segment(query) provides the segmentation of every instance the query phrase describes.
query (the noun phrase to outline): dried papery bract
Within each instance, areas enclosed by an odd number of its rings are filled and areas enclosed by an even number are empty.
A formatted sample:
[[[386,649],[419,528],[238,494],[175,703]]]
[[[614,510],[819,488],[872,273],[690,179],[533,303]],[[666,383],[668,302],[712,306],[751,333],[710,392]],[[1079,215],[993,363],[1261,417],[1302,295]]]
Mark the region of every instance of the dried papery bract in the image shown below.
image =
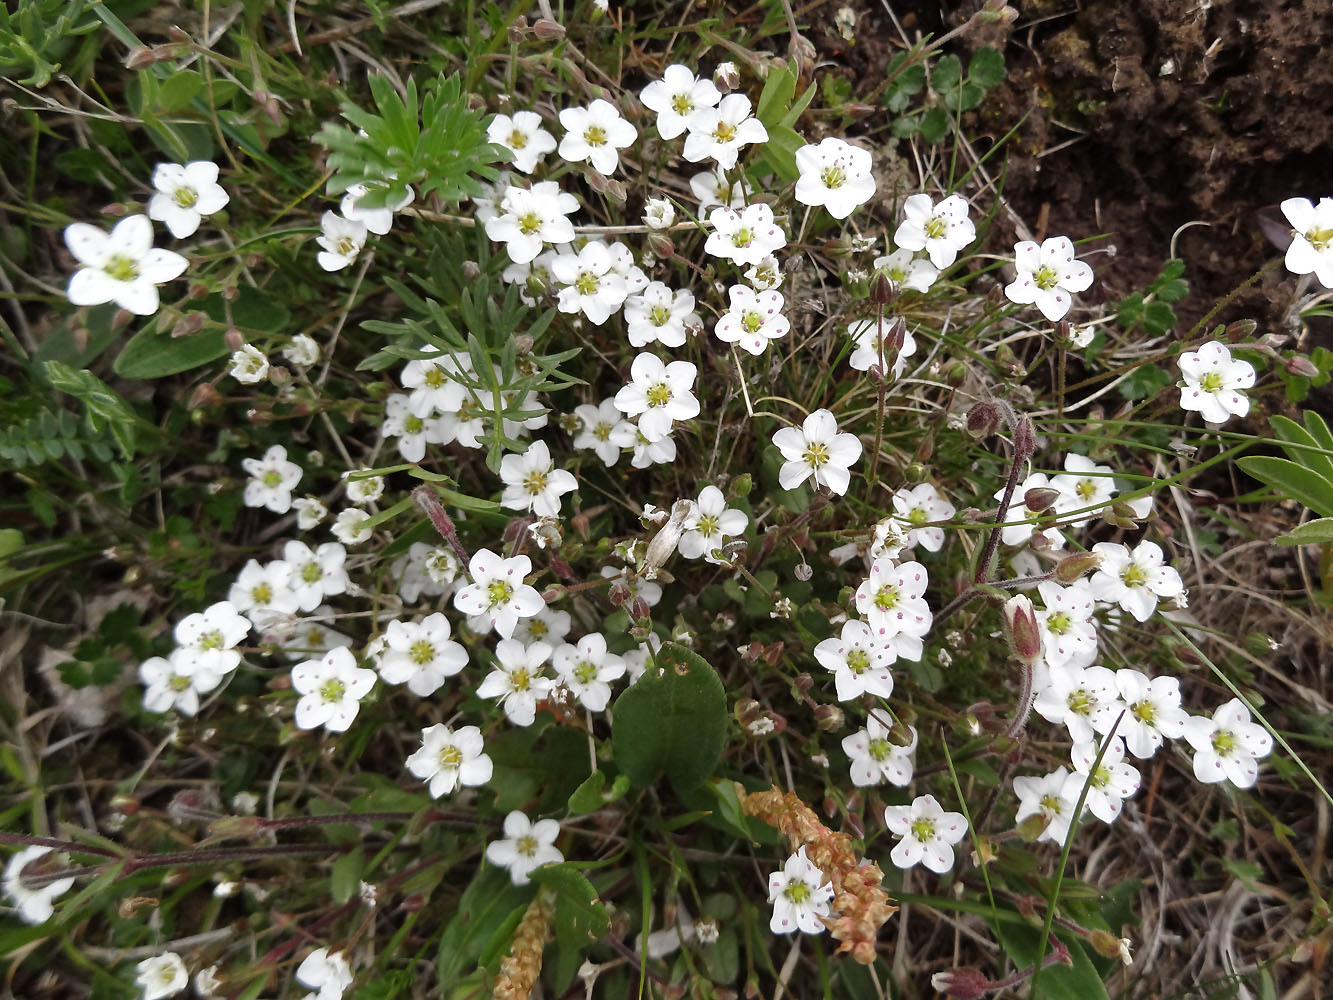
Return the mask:
[[[518,926],[508,955],[501,960],[500,971],[491,994],[493,1000],[527,1000],[541,972],[544,945],[547,939],[553,911],[553,894],[544,889],[528,906]]]
[[[826,921],[833,938],[840,942],[836,953],[850,953],[853,960],[866,965],[872,964],[876,956],[876,940],[879,929],[896,910],[880,886],[883,876],[877,864],[862,861],[848,834],[832,832],[821,823],[817,815],[793,793],[783,793],[776,788],[764,792],[748,793],[737,783],[736,791],[743,811],[768,823],[786,836],[793,851],[805,846],[808,860],[827,876],[834,888],[833,908],[836,915]]]

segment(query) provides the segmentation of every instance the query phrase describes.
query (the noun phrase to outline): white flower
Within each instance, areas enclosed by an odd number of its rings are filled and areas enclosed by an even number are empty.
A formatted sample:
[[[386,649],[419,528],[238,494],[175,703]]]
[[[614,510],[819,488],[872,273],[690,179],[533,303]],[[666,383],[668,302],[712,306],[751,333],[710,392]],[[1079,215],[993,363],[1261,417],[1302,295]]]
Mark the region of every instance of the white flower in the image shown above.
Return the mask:
[[[596,99],[586,108],[577,107],[564,109],[559,114],[560,123],[567,131],[559,145],[558,154],[570,163],[588,161],[593,169],[604,175],[611,175],[620,163],[618,150],[632,145],[637,138],[637,131],[633,125],[624,119],[614,105],[603,99]]]
[[[306,1000],[339,1000],[347,988],[352,984],[354,977],[344,952],[331,952],[326,948],[319,948],[308,955],[296,970],[296,979],[302,985],[317,992]]]
[[[836,495],[845,495],[850,484],[850,466],[861,457],[862,444],[854,434],[838,432],[835,418],[829,410],[821,408],[808,414],[800,429],[785,426],[774,433],[773,442],[785,460],[779,472],[779,483],[784,490],[791,490],[812,476],[816,486],[824,486]]]
[[[1093,741],[1095,731],[1109,728],[1124,707],[1119,701],[1115,675],[1104,666],[1085,667],[1051,667],[1033,703],[1033,709],[1050,723],[1067,726],[1072,742],[1079,743]]]
[[[423,354],[439,355],[407,362],[400,376],[403,387],[410,390],[408,405],[411,413],[422,418],[430,417],[435,412],[444,413],[456,410],[468,395],[468,389],[457,378],[464,374],[472,374],[472,366],[469,358],[440,352],[432,345],[422,347]]]
[[[910,489],[900,489],[892,496],[892,504],[897,515],[911,526],[905,535],[905,548],[918,545],[930,552],[940,551],[945,539],[945,533],[941,527],[924,526],[929,522],[947,520],[956,513],[956,508],[941,496],[932,484],[924,483]]]
[[[1250,713],[1241,700],[1234,698],[1218,708],[1211,718],[1200,716],[1190,717],[1185,724],[1183,735],[1195,751],[1193,767],[1196,778],[1205,784],[1228,780],[1238,788],[1250,788],[1256,783],[1258,771],[1257,759],[1269,756],[1273,746],[1272,738],[1263,727],[1250,721]]]
[[[1164,738],[1179,738],[1184,736],[1189,716],[1181,707],[1181,698],[1178,678],[1164,676],[1151,679],[1141,672],[1131,669],[1116,670],[1116,681],[1121,700],[1127,708],[1115,732],[1123,737],[1128,750],[1135,758],[1144,759],[1152,757],[1161,746]],[[1100,730],[1109,732],[1109,726],[1104,723]]]
[[[1041,512],[1033,512],[1023,504],[1023,499],[1030,490],[1054,488],[1053,484],[1044,473],[1032,473],[1018,485],[1013,495],[1013,501],[1006,515],[1006,523],[1001,532],[1002,543],[1008,546],[1022,545],[1029,541],[1036,529],[1036,521]],[[1040,532],[1055,550],[1063,547],[1066,541],[1063,534],[1057,528],[1049,527]],[[1005,492],[1003,488],[994,494],[994,499],[1001,500]],[[1057,500],[1057,510],[1062,498],[1067,501],[1071,499],[1062,494]],[[1015,521],[1020,516],[1026,520]]]
[[[240,654],[233,647],[245,639],[251,628],[251,622],[239,613],[229,601],[220,601],[202,611],[188,615],[177,624],[173,633],[182,654],[187,654],[194,659],[199,669],[222,673],[226,673],[236,668],[240,661]]]
[[[675,441],[668,435],[650,442],[636,427],[636,437],[631,462],[633,468],[647,468],[655,464],[674,463],[677,452]]]
[[[1019,801],[1015,822],[1020,823],[1032,816],[1042,816],[1046,821],[1046,825],[1036,839],[1063,844],[1067,838],[1077,800],[1066,797],[1065,786],[1070,771],[1062,766],[1041,778],[1022,776],[1013,778],[1013,789]]]
[[[1255,371],[1252,365],[1240,359],[1232,359],[1229,349],[1219,342],[1211,341],[1204,344],[1196,351],[1182,353],[1178,360],[1183,377],[1179,385],[1181,391],[1180,406],[1184,411],[1198,411],[1205,422],[1215,425],[1223,424],[1233,416],[1243,417],[1249,412],[1250,401],[1240,390],[1252,387],[1255,381]]]
[[[894,648],[879,639],[865,621],[849,620],[843,623],[840,636],[827,638],[818,643],[813,652],[817,661],[828,670],[834,672],[836,696],[839,701],[847,701],[867,693],[886,699],[891,696],[894,684],[890,666],[897,658]]]
[[[498,475],[505,484],[500,504],[507,508],[531,512],[539,516],[557,516],[560,510],[561,496],[577,489],[577,481],[569,471],[555,468],[545,441],[536,441],[522,455],[508,454],[502,459]]]
[[[347,219],[331,211],[326,211],[321,218],[322,233],[315,241],[323,248],[317,256],[318,264],[326,271],[337,271],[345,268],[355,261],[366,241],[368,230],[364,223]]]
[[[695,296],[688,290],[673,291],[660,281],[653,281],[639,293],[628,298],[625,303],[624,310],[627,338],[633,347],[642,348],[654,340],[667,347],[679,347],[685,345],[688,329],[700,327],[701,321],[695,309]]]
[[[232,353],[228,373],[239,382],[246,384],[257,384],[265,379],[269,372],[269,363],[267,357],[255,347],[247,344]]]
[[[414,191],[408,186],[405,195],[394,204],[387,204],[379,208],[362,208],[361,202],[369,192],[369,187],[363,183],[357,183],[348,187],[340,203],[340,212],[345,219],[351,222],[363,224],[368,232],[378,235],[384,235],[388,233],[392,225],[394,214],[405,208],[414,201]]]
[[[400,455],[407,461],[415,463],[422,461],[428,443],[443,443],[444,435],[439,418],[419,416],[412,411],[409,397],[403,394],[392,394],[385,400],[385,415],[381,428],[384,436],[398,438],[397,447]]]
[[[742,177],[733,184],[726,177],[720,165],[712,170],[694,174],[689,181],[691,191],[699,203],[699,210],[701,214],[712,206],[724,205],[738,210],[746,206],[746,196]]]
[[[373,502],[381,497],[385,488],[384,476],[376,475],[365,476],[359,475],[371,471],[363,468],[350,470],[342,474],[342,479],[346,481],[345,492],[347,499],[360,507]],[[356,473],[360,478],[353,479],[349,477]]]
[[[643,222],[650,230],[666,230],[675,222],[675,208],[667,198],[650,198],[646,201]]]
[[[337,615],[329,605],[321,603],[310,617],[298,617],[294,620],[278,623],[269,622],[270,633],[265,635],[265,641],[277,642],[289,659],[298,661],[322,656],[335,648],[351,646],[352,642],[350,637],[329,627],[325,622],[335,620]]]
[[[852,145],[839,138],[827,137],[817,145],[805,145],[795,151],[795,165],[800,174],[795,186],[794,197],[801,204],[814,207],[824,206],[835,219],[845,219],[859,206],[868,201],[875,194],[876,184],[873,174],[871,154],[866,150]]]
[[[891,322],[880,323],[877,319],[864,319],[854,321],[848,325],[847,332],[855,341],[856,347],[848,359],[849,365],[855,370],[866,371],[875,366],[881,366],[890,360],[890,349],[888,341],[893,326]],[[892,358],[891,371],[893,377],[900,378],[905,370],[906,359],[916,353],[917,345],[910,331],[904,330],[903,345]]]
[[[195,974],[192,981],[195,993],[201,998],[209,998],[220,992],[223,982],[217,975],[217,965],[212,965],[201,970]]]
[[[674,139],[685,131],[698,111],[716,106],[723,96],[708,78],[697,77],[686,65],[674,64],[666,67],[662,79],[651,82],[640,92],[640,99],[644,106],[657,113],[657,128],[662,139]]]
[[[590,711],[603,711],[609,702],[611,691],[610,682],[625,675],[626,667],[621,657],[608,652],[605,637],[597,632],[582,637],[576,644],[564,644],[555,650],[552,657],[552,663],[561,683]]]
[[[904,219],[895,232],[892,241],[899,247],[914,251],[925,250],[934,266],[941,269],[951,266],[955,261],[959,252],[975,240],[975,227],[968,216],[969,206],[965,199],[956,194],[948,196],[936,206],[928,194],[914,194],[906,199],[903,207]]]
[[[1086,784],[1085,808],[1104,823],[1112,823],[1120,813],[1124,799],[1132,795],[1138,790],[1141,780],[1139,773],[1132,765],[1124,763],[1125,750],[1124,741],[1116,735],[1106,747],[1099,764],[1094,770],[1093,765],[1100,749],[1097,740],[1076,743],[1071,753],[1075,771],[1066,778],[1063,795],[1076,803]]]
[[[626,280],[614,270],[611,249],[603,242],[594,240],[589,242],[577,253],[560,253],[550,265],[552,278],[560,285],[557,301],[558,310],[565,313],[583,313],[593,323],[600,326],[614,312],[620,309],[628,294]]]
[[[1098,600],[1116,604],[1142,622],[1151,616],[1160,598],[1178,598],[1186,592],[1179,572],[1164,563],[1164,556],[1160,547],[1153,542],[1143,541],[1132,552],[1120,543],[1096,543],[1091,550],[1103,559],[1090,581],[1090,590]]]
[[[636,438],[635,426],[627,421],[612,399],[607,398],[598,405],[584,404],[575,407],[574,414],[582,426],[571,442],[574,449],[592,449],[607,467],[616,465],[623,450],[634,446]]]
[[[561,245],[569,243],[574,239],[575,231],[567,216],[579,208],[578,200],[571,194],[562,192],[555,181],[545,181],[533,185],[530,190],[511,186],[506,189],[501,205],[501,214],[485,222],[486,233],[491,240],[505,243],[508,254],[515,263],[529,263],[540,253],[546,244]]]
[[[669,433],[675,420],[687,420],[699,415],[700,405],[691,391],[697,374],[697,367],[690,362],[676,361],[666,364],[656,357],[645,352],[637,355],[631,366],[631,381],[614,396],[615,407],[630,416],[639,416],[638,431],[650,442],[659,440]]]
[[[184,272],[188,263],[185,257],[170,251],[153,247],[153,227],[147,216],[135,215],[121,219],[109,233],[87,223],[72,223],[63,231],[66,245],[81,267],[71,276],[67,289],[67,298],[75,306],[91,306],[109,302],[137,315],[150,315],[156,312],[160,303],[157,285],[173,280]]]
[[[717,563],[712,555],[713,551],[722,547],[728,539],[743,534],[748,524],[748,516],[741,510],[728,508],[722,491],[712,484],[703,488],[689,515],[683,523],[683,532],[676,548],[684,558],[693,559],[703,557],[707,562]]]
[[[468,655],[464,647],[451,639],[451,627],[444,615],[436,612],[417,622],[392,621],[384,632],[384,648],[377,659],[376,666],[382,679],[391,684],[406,684],[409,690],[420,697],[427,697],[443,686],[445,678],[458,674],[467,663]]]
[[[910,784],[914,772],[913,755],[918,742],[917,730],[911,726],[907,727],[911,736],[910,744],[904,746],[888,740],[890,730],[872,713],[868,716],[866,728],[843,739],[841,744],[844,752],[850,759],[850,775],[854,785],[860,787],[876,785],[886,780],[893,785],[903,788]]]
[[[486,784],[492,777],[493,765],[490,757],[483,752],[484,744],[480,729],[475,726],[465,726],[454,732],[441,723],[421,730],[422,747],[406,759],[406,767],[416,777],[429,783],[429,793],[434,799],[450,794],[460,786],[476,787]]]
[[[374,671],[358,667],[355,657],[347,647],[339,646],[326,653],[322,659],[304,661],[294,666],[291,672],[292,688],[303,696],[297,705],[293,722],[300,728],[309,730],[323,725],[329,732],[344,732],[349,728],[359,711],[359,703],[374,686],[376,675]]]
[[[311,611],[318,607],[325,597],[338,595],[346,592],[349,581],[344,566],[346,551],[343,545],[336,542],[323,543],[314,552],[303,542],[293,540],[286,543],[283,550],[283,560],[291,566],[292,572],[290,584],[300,610]]]
[[[243,491],[243,504],[248,507],[263,507],[277,514],[286,513],[292,506],[291,492],[299,482],[302,476],[301,466],[288,460],[286,449],[281,445],[274,445],[268,448],[261,459],[246,458],[241,461],[242,467],[250,477]]]
[[[709,224],[713,228],[705,243],[705,252],[717,257],[731,261],[738,266],[755,265],[765,257],[787,245],[786,233],[774,220],[772,208],[765,203],[757,203],[738,210],[726,206],[713,209],[709,216]]]
[[[920,862],[937,874],[948,872],[954,864],[954,846],[968,833],[966,819],[961,813],[944,811],[933,795],[917,796],[910,806],[888,806],[885,810],[885,823],[892,832],[901,838],[891,853],[891,859],[898,868],[908,869]]]
[[[1093,273],[1088,264],[1075,259],[1073,243],[1067,236],[1047,238],[1040,246],[1031,241],[1021,241],[1015,244],[1016,279],[1004,288],[1007,297],[1014,303],[1025,305],[1035,303],[1047,321],[1057,322],[1066,315],[1072,304],[1072,294],[1086,290],[1092,283]]]
[[[1097,656],[1098,639],[1095,626],[1091,620],[1095,605],[1095,599],[1090,589],[1080,582],[1065,588],[1052,581],[1042,581],[1037,587],[1045,608],[1036,612],[1036,619],[1040,628],[1043,654],[1046,664],[1052,668],[1070,667],[1079,668],[1092,664]]]
[[[896,286],[922,292],[927,292],[939,274],[939,269],[926,259],[915,257],[914,251],[898,248],[888,255],[876,258],[873,262],[873,267],[877,270],[883,270]]]
[[[485,619],[482,631],[487,626],[494,629],[501,638],[510,638],[519,619],[535,616],[546,606],[541,594],[534,588],[524,583],[524,579],[531,570],[531,560],[526,556],[503,558],[483,547],[470,558],[469,571],[474,582],[455,593],[454,606],[467,615]]]
[[[715,335],[725,343],[735,343],[756,357],[764,351],[770,341],[786,336],[791,324],[782,313],[785,298],[777,291],[757,292],[745,285],[733,285],[728,289],[729,309],[718,320],[714,328]]]
[[[756,290],[761,292],[775,290],[780,287],[783,281],[783,274],[779,263],[774,255],[768,253],[744,272],[744,276]]]
[[[29,924],[42,924],[54,914],[54,900],[74,886],[75,879],[71,877],[58,879],[37,887],[31,887],[26,884],[23,877],[25,868],[33,864],[33,874],[55,868],[59,855],[53,856],[53,848],[35,845],[22,848],[8,860],[0,887],[4,896],[16,909],[21,920]],[[41,859],[50,857],[48,862],[41,863]]]
[[[533,824],[523,812],[513,811],[508,814],[503,823],[504,839],[488,844],[484,855],[491,864],[508,869],[513,884],[517,886],[528,885],[533,870],[547,864],[560,864],[564,859],[562,852],[554,846],[560,832],[559,823],[552,819],[539,820]]]
[[[284,560],[274,560],[262,565],[256,560],[249,559],[229,589],[227,599],[237,611],[244,615],[259,628],[263,628],[276,616],[294,614],[298,608],[296,598],[290,588],[292,569]]]
[[[294,499],[291,504],[297,510],[297,525],[300,530],[308,531],[319,525],[329,513],[326,507],[318,498],[308,496],[307,497]]]
[[[313,338],[305,334],[296,334],[291,340],[280,352],[284,358],[294,365],[304,368],[312,366],[320,361],[321,351],[319,345]]]
[[[1115,494],[1115,485],[1110,466],[1096,464],[1084,456],[1074,453],[1067,453],[1064,464],[1065,473],[1052,477],[1048,485],[1062,494],[1056,503],[1056,512],[1062,514],[1070,511],[1102,506],[1109,503]],[[1092,520],[1096,513],[1090,513],[1069,523],[1082,526]]]
[[[824,874],[806,858],[806,847],[802,846],[796,853],[790,856],[782,869],[770,875],[768,880],[769,890],[768,900],[774,907],[769,926],[774,933],[785,934],[798,929],[807,934],[821,934],[827,928],[822,919],[831,915],[831,905],[835,892],[831,883],[827,882]]]
[[[210,161],[197,161],[186,164],[162,163],[155,168],[152,180],[156,193],[148,200],[147,213],[150,219],[163,222],[175,238],[189,237],[197,231],[202,217],[216,213],[228,204],[229,196],[217,182],[218,166]]]
[[[875,559],[868,577],[858,588],[855,595],[855,607],[881,641],[890,641],[902,635],[913,641],[905,647],[902,642],[895,642],[896,652],[911,659],[919,659],[921,652],[921,639],[929,630],[934,616],[923,596],[929,581],[925,567],[913,560],[897,566],[889,559]]]
[[[547,153],[556,149],[557,144],[552,134],[545,130],[541,116],[534,111],[517,111],[511,116],[497,114],[487,127],[487,140],[509,149],[513,155],[512,166],[523,174],[532,173],[540,159]]]
[[[142,1000],[158,1000],[175,995],[188,985],[189,977],[183,962],[179,954],[168,951],[159,956],[140,961],[136,966],[136,982],[143,990]]]
[[[164,713],[174,708],[183,715],[194,716],[199,710],[200,696],[213,690],[220,684],[224,672],[200,661],[188,651],[175,649],[168,658],[152,657],[140,664],[138,676],[146,688],[143,698],[144,710],[156,713]]]
[[[553,647],[563,641],[571,629],[572,621],[570,614],[547,606],[535,616],[520,621],[514,632],[513,638],[527,645],[537,642],[543,642]]]
[[[728,170],[735,167],[740,147],[750,144],[767,142],[769,136],[766,128],[752,113],[751,103],[745,95],[733,93],[723,97],[716,108],[702,108],[690,117],[683,155],[687,161],[698,162],[708,158],[714,159],[720,167]]]
[[[1279,207],[1293,228],[1292,241],[1286,250],[1285,265],[1292,273],[1299,275],[1313,273],[1326,288],[1333,288],[1333,199],[1321,198],[1316,206],[1304,198],[1291,198],[1283,201]]]

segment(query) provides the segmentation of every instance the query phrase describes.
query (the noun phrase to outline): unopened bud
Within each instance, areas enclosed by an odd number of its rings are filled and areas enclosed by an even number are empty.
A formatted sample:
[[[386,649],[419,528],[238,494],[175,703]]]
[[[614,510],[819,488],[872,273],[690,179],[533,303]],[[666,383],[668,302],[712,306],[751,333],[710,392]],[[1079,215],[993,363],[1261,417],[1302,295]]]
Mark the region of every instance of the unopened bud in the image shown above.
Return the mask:
[[[566,31],[564,27],[551,19],[541,18],[534,22],[532,30],[538,39],[547,42],[557,42],[564,38]]]
[[[1038,487],[1027,490],[1024,495],[1024,506],[1033,513],[1041,513],[1053,507],[1061,495],[1059,490],[1047,487]]]
[[[978,24],[993,24],[998,23],[1011,24],[1017,20],[1019,16],[1018,10],[1010,6],[1002,0],[987,0],[986,4],[973,17]]]
[[[513,44],[520,44],[530,31],[527,21],[526,16],[520,14],[508,28],[507,32],[509,41]]]
[[[749,473],[744,473],[733,480],[730,493],[733,498],[740,498],[748,496],[752,489],[752,475]]]
[[[1024,416],[1018,420],[1014,430],[1014,441],[1015,461],[1021,462],[1027,460],[1036,451],[1036,440],[1034,426],[1030,417]]]
[[[235,285],[229,285],[222,288],[220,292],[221,297],[226,301],[231,302],[236,300],[239,295],[239,288]]]
[[[646,236],[645,241],[648,251],[658,258],[668,259],[674,256],[675,249],[673,240],[663,232],[649,232]]]
[[[122,308],[117,310],[113,317],[111,325],[113,330],[118,330],[124,328],[132,321],[134,314]]]
[[[215,388],[207,383],[202,383],[193,390],[189,403],[189,408],[193,410],[215,407],[221,401],[221,397]]]
[[[969,968],[957,968],[934,974],[931,979],[932,988],[946,996],[964,1000],[976,1000],[986,994],[991,986],[990,981],[979,971]]]
[[[145,46],[140,46],[132,51],[126,59],[126,68],[132,70],[141,70],[153,65],[158,60],[155,51]]]
[[[1005,632],[1011,652],[1018,658],[1028,664],[1032,664],[1041,656],[1042,646],[1040,627],[1036,619],[1032,602],[1026,595],[1016,595],[1004,603]]]
[[[479,265],[476,261],[468,260],[464,260],[461,265],[461,271],[463,276],[468,283],[475,282],[481,275],[481,269]]]
[[[1309,378],[1317,377],[1320,373],[1319,369],[1310,359],[1303,355],[1295,354],[1285,360],[1284,364],[1285,370],[1291,375]]]
[[[245,346],[245,339],[241,331],[233,327],[228,329],[224,336],[224,341],[230,351],[237,351]]]
[[[1083,552],[1064,557],[1056,566],[1054,572],[1054,579],[1065,586],[1082,578],[1085,574],[1094,570],[1100,565],[1102,558],[1099,554],[1092,552]]]
[[[606,181],[606,194],[610,199],[619,204],[624,204],[627,200],[627,190],[622,182],[613,178]]]
[[[994,308],[998,308],[1002,307],[1009,301],[1004,291],[1004,286],[996,282],[989,290],[986,295],[988,305]]]
[[[1234,342],[1252,337],[1257,330],[1258,325],[1255,320],[1247,318],[1235,321],[1226,326],[1223,335],[1226,340]]]
[[[974,405],[968,412],[966,420],[966,428],[969,434],[976,439],[981,440],[994,434],[998,429],[1003,419],[1003,413],[999,406],[990,400],[984,400]]]
[[[101,208],[100,214],[107,215],[117,218],[123,217],[129,213],[128,207],[123,202],[112,202]]]
[[[584,179],[593,191],[600,194],[605,194],[607,191],[607,177],[598,171],[590,168],[584,171]]]
[[[1066,320],[1061,320],[1055,324],[1054,333],[1054,339],[1057,344],[1063,346],[1068,346],[1074,341],[1074,327],[1072,323]]]
[[[1036,813],[1027,817],[1017,825],[1016,829],[1020,837],[1027,843],[1035,843],[1050,824],[1050,817],[1040,813]]]
[[[173,325],[170,334],[171,338],[177,338],[191,335],[197,333],[202,329],[205,319],[204,313],[189,313]]]
[[[739,86],[739,73],[735,64],[729,60],[718,65],[715,70],[713,81],[718,90],[725,94],[729,93]]]
[[[842,710],[834,705],[820,705],[813,711],[817,727],[823,732],[836,732],[843,728],[845,721],[845,716]]]

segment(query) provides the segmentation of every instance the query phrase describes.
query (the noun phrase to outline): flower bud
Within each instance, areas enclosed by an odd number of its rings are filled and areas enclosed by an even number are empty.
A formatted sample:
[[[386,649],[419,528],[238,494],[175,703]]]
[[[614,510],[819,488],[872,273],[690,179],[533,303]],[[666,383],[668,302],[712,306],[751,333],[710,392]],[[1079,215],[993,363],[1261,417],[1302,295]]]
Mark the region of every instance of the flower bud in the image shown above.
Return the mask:
[[[1016,595],[1004,603],[1005,632],[1011,652],[1018,658],[1028,664],[1035,662],[1041,656],[1042,646],[1040,628],[1036,619],[1032,602],[1026,595]]]
[[[1089,941],[1098,954],[1111,959],[1119,959],[1127,966],[1132,965],[1132,958],[1130,954],[1130,941],[1125,938],[1120,938],[1107,931],[1093,928],[1090,932]]]
[[[897,286],[883,269],[877,269],[870,280],[869,297],[871,302],[880,306],[889,306],[896,298],[899,291]]]
[[[1054,333],[1054,340],[1058,345],[1066,347],[1070,345],[1074,339],[1074,327],[1072,323],[1066,320],[1061,320],[1055,324]]]
[[[232,351],[237,351],[245,346],[245,339],[240,330],[233,327],[227,330],[224,336],[224,341],[228,349]]]
[[[1257,331],[1258,323],[1252,319],[1241,319],[1227,325],[1223,334],[1224,339],[1233,342],[1251,337]]]
[[[1320,373],[1319,368],[1308,358],[1303,355],[1296,354],[1286,359],[1284,366],[1286,371],[1291,375],[1309,378],[1317,377]]]
[[[966,430],[973,438],[980,440],[992,435],[998,430],[1003,418],[1002,410],[993,402],[986,399],[974,405],[968,412],[966,420]]]
[[[112,330],[120,330],[127,326],[134,318],[134,314],[122,308],[116,310],[111,323]]]
[[[1067,556],[1058,563],[1054,571],[1054,579],[1062,584],[1067,585],[1079,580],[1087,573],[1096,569],[1101,564],[1101,555],[1091,552],[1084,552]]]
[[[1014,441],[1015,461],[1019,462],[1026,461],[1036,451],[1036,438],[1033,423],[1030,417],[1024,416],[1018,420],[1014,430]]]
[[[990,987],[990,981],[979,971],[969,968],[957,968],[934,974],[931,979],[932,988],[948,997],[958,998],[958,1000],[976,1000],[986,994]]]
[[[669,259],[675,255],[674,243],[670,237],[660,232],[651,232],[646,235],[645,241],[648,251],[658,258]]]
[[[1061,495],[1059,490],[1047,487],[1040,487],[1027,490],[1024,495],[1024,506],[1033,513],[1041,513],[1053,507]]]
[[[187,336],[197,333],[202,329],[206,316],[200,312],[188,314],[175,324],[170,331],[170,337],[175,338]]]
[[[813,711],[817,727],[823,732],[836,732],[843,728],[845,721],[844,713],[840,708],[834,705],[820,705]]]
[[[522,42],[530,30],[525,16],[521,14],[509,26],[507,30],[508,36],[510,43],[516,45]]]
[[[564,38],[566,30],[563,26],[550,19],[542,18],[533,23],[532,30],[538,39],[547,42],[557,42]]]
[[[606,181],[606,195],[613,201],[620,204],[624,204],[627,200],[627,190],[622,182],[613,178]]]
[[[140,46],[132,51],[126,60],[126,68],[132,70],[141,70],[153,65],[157,60],[157,56],[153,49],[144,46]]]
[[[653,230],[661,230],[669,227],[675,222],[675,209],[671,202],[664,198],[649,198],[646,203],[643,218],[644,225]]]
[[[713,78],[715,86],[725,95],[736,89],[739,85],[739,74],[735,62],[727,61],[717,65]]]

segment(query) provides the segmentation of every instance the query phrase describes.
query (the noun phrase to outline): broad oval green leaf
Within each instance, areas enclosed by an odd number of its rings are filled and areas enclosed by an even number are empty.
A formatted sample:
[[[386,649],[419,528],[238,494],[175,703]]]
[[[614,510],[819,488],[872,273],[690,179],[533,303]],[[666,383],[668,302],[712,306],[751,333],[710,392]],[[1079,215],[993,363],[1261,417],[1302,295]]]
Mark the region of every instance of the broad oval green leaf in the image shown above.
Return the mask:
[[[142,330],[133,337],[117,357],[113,367],[117,375],[123,378],[147,380],[191,370],[221,357],[228,352],[224,329],[215,328],[174,339],[168,334],[160,334],[148,329]]]
[[[1290,532],[1275,539],[1276,544],[1283,545],[1328,544],[1333,543],[1333,517],[1325,517],[1299,525]]]

